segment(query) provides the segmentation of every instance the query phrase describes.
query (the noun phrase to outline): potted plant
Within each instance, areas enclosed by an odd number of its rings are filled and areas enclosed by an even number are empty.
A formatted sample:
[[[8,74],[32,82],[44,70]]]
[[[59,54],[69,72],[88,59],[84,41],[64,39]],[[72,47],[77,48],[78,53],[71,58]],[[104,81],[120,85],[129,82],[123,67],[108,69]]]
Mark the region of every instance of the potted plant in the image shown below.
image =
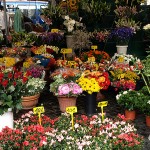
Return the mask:
[[[127,53],[127,49],[130,38],[134,35],[135,31],[130,27],[126,27],[124,26],[122,27],[118,27],[113,30],[112,31],[110,34],[109,38],[114,39],[115,39],[116,43],[117,46],[115,47],[119,48],[117,50],[117,53],[121,54],[125,54]],[[121,50],[119,49],[121,47]]]
[[[21,109],[21,101],[22,91],[23,89],[26,85],[30,75],[27,72],[26,76],[23,71],[19,71],[15,68],[9,69],[4,68],[6,67],[0,67],[0,120],[1,122],[0,127],[0,131],[4,126],[8,126],[12,128],[13,128],[13,114],[12,110],[16,110],[16,111]],[[9,117],[10,115],[10,119]]]
[[[55,72],[51,75],[54,81],[54,82],[50,84],[50,92],[53,92],[54,95],[57,96],[58,102],[59,100],[60,109],[62,112],[66,112],[66,107],[72,106],[76,106],[76,99],[81,93],[82,95],[82,90],[80,86],[76,83],[76,79],[78,79],[80,74],[78,70],[70,68],[66,68],[64,69],[58,69],[54,71]]]
[[[41,93],[44,88],[46,83],[47,82],[43,80],[45,79],[39,78],[30,77],[27,82],[23,89],[21,91],[22,99],[21,103],[22,105],[22,109],[31,109],[36,106],[37,102],[38,104],[38,99],[40,95],[40,91]]]
[[[129,91],[124,91],[118,92],[120,93],[116,95],[116,99],[118,104],[123,107],[124,107],[125,111],[125,115],[128,120],[134,120],[135,118],[135,110],[137,109],[137,105],[138,101],[142,98],[142,95],[138,92],[134,90],[127,90]],[[131,113],[131,117],[130,115]]]

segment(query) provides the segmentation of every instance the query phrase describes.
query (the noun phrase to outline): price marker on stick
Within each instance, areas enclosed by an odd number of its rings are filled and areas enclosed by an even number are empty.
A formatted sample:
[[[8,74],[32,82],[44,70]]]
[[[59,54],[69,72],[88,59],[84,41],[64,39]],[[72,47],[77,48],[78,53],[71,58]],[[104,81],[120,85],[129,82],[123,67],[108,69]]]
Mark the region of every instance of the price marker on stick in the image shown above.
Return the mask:
[[[68,107],[66,108],[66,112],[70,114],[71,115],[72,123],[72,128],[74,131],[74,119],[73,114],[77,112],[77,107],[73,106],[72,107]]]
[[[51,32],[54,33],[58,33],[59,30],[57,29],[51,29]]]
[[[103,107],[107,106],[108,102],[109,101],[103,101],[98,103],[98,107],[101,107],[102,118],[102,122],[104,120],[104,116]]]
[[[34,114],[38,114],[39,119],[39,123],[41,126],[41,113],[44,113],[45,111],[43,106],[41,106],[33,108],[33,110]]]
[[[98,50],[98,46],[96,45],[92,45],[91,48],[92,49],[95,51],[97,48]]]
[[[65,59],[65,54],[67,54],[72,53],[72,49],[70,48],[62,48],[61,50],[61,54],[62,52],[64,56],[64,61]]]

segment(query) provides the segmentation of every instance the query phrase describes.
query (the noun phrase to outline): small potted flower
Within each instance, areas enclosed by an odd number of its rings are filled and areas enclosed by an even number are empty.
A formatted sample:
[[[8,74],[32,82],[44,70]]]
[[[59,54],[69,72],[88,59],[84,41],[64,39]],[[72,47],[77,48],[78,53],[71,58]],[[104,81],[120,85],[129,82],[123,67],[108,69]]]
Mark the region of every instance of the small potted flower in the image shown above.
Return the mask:
[[[54,82],[50,84],[50,92],[53,92],[54,95],[57,96],[58,102],[59,100],[60,109],[62,112],[66,112],[66,107],[72,106],[76,106],[76,98],[80,95],[82,94],[82,88],[76,83],[76,79],[80,78],[79,77],[80,72],[78,70],[70,68],[66,68],[64,69],[58,69],[53,72],[52,75],[51,75],[54,81]]]
[[[125,54],[127,53],[127,49],[130,38],[134,35],[135,32],[133,28],[129,27],[128,27],[122,26],[124,27],[118,27],[113,30],[112,31],[110,34],[109,38],[114,39],[115,39],[117,47],[117,53],[121,54]],[[119,48],[121,47],[121,52]],[[124,48],[122,51],[122,47]]]
[[[136,115],[135,111],[138,107],[138,105],[137,105],[139,101],[143,96],[144,95],[140,94],[140,92],[133,90],[127,90],[129,91],[124,91],[118,92],[120,93],[116,95],[116,97],[117,103],[125,109],[125,116],[127,119],[128,120],[134,120],[135,118],[135,113]]]

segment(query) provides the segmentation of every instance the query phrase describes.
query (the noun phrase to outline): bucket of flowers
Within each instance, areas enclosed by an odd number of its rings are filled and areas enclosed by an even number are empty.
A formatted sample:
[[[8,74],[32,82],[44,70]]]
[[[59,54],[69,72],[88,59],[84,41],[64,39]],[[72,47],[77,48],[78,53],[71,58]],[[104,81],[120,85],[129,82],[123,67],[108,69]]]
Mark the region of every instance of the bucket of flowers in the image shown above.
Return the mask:
[[[60,109],[62,112],[66,112],[66,107],[72,106],[76,106],[76,98],[80,95],[82,94],[82,88],[76,83],[76,79],[78,79],[80,74],[80,71],[76,69],[72,68],[65,68],[63,69],[58,69],[54,71],[51,75],[52,79],[53,77],[54,82],[50,84],[50,92],[52,92],[57,98],[59,102]]]
[[[102,89],[106,89],[108,88],[110,84],[109,75],[107,72],[95,71],[91,72],[88,70],[87,70],[83,72],[81,76],[77,81],[77,82],[81,87],[82,89],[85,93],[85,111],[87,115],[94,115],[92,114],[96,113],[96,101],[97,93]]]

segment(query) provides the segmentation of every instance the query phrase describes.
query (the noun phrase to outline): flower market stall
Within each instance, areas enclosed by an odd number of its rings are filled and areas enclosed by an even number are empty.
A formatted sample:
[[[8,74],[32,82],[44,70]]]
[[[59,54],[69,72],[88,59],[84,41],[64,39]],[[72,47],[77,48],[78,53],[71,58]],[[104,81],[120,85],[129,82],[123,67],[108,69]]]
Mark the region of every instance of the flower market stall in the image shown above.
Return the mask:
[[[150,125],[148,119],[150,114],[149,97],[150,92],[149,83],[149,51],[144,59],[140,59],[135,53],[131,53],[131,45],[142,25],[144,30],[149,30],[139,21],[135,18],[140,12],[138,8],[140,2],[138,1],[132,3],[124,2],[123,0],[114,2],[115,8],[111,8],[110,3],[93,0],[93,2],[88,2],[84,0],[74,2],[69,0],[67,4],[64,2],[56,3],[56,8],[51,7],[51,4],[46,8],[42,10],[43,16],[52,23],[47,25],[47,30],[44,32],[17,32],[11,31],[8,37],[8,45],[1,45],[0,50],[0,149],[5,150],[43,150],[54,149],[59,150],[64,149],[69,150],[89,150],[93,149],[97,150],[101,149],[108,150],[145,150],[150,148],[149,140],[150,130]],[[116,16],[114,22],[110,28],[104,27],[102,24],[109,13],[113,12]],[[119,52],[116,47],[126,45],[128,47],[126,52]],[[106,49],[109,42],[115,44],[115,51],[112,51],[113,47]],[[127,112],[135,111],[133,118],[128,116]],[[7,118],[3,119],[6,114],[11,114],[11,119]],[[3,36],[0,36],[0,41],[3,41]],[[5,120],[11,120],[10,124]],[[146,35],[147,39],[150,36]],[[71,36],[71,39],[67,39]]]

